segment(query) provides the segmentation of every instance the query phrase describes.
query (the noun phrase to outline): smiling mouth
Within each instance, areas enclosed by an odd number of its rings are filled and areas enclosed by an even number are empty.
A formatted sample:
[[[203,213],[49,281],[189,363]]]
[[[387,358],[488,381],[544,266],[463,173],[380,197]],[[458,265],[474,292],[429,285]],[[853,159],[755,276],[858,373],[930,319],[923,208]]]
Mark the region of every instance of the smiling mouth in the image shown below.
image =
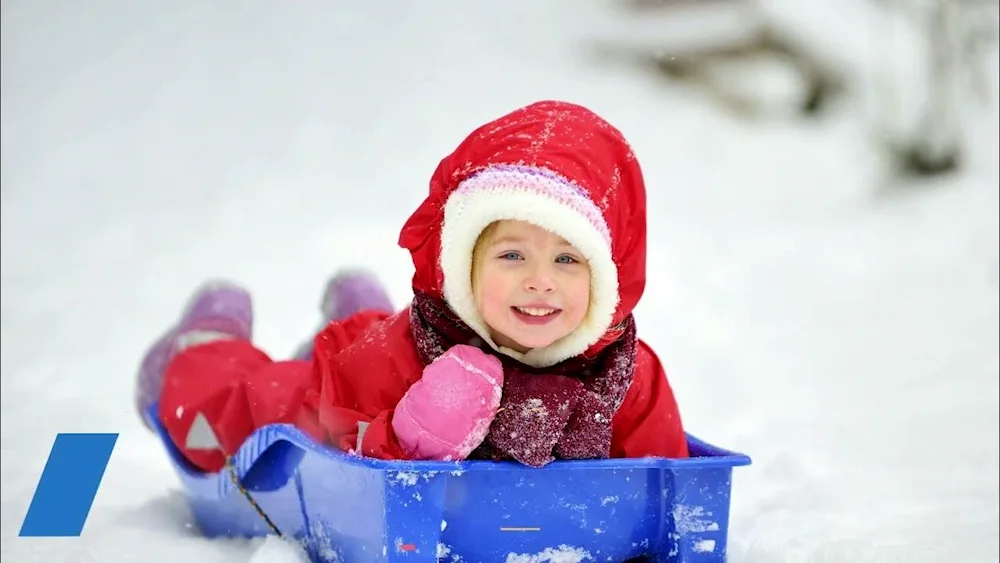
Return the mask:
[[[521,321],[530,324],[541,324],[550,321],[561,313],[561,309],[552,308],[530,307],[517,307],[515,306],[510,309]]]
[[[515,307],[517,306],[511,308],[522,314],[538,317],[543,317],[552,315],[561,311],[560,309],[550,308],[524,307]]]

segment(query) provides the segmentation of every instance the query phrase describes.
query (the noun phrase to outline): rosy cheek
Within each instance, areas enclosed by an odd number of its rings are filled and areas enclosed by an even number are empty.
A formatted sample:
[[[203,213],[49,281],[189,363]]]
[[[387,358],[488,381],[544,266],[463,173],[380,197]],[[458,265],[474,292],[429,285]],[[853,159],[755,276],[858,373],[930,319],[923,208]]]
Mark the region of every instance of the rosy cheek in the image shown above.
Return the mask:
[[[588,283],[580,283],[574,289],[573,296],[573,300],[576,307],[586,309],[589,303],[590,289]]]
[[[485,283],[481,291],[481,298],[484,310],[493,311],[501,309],[504,302],[502,289],[496,283]]]

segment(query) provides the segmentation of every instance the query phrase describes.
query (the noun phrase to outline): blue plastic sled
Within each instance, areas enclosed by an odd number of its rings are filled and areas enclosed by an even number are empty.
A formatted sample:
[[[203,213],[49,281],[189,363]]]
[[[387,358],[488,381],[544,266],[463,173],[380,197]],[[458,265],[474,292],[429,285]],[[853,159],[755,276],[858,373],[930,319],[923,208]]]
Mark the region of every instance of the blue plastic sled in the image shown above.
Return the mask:
[[[315,563],[424,562],[469,563],[627,562],[633,560],[660,563],[720,563],[726,560],[732,469],[750,464],[750,457],[713,446],[689,435],[690,460],[630,459],[554,462],[542,469],[489,461],[449,462],[391,462],[360,457],[318,444],[288,424],[263,427],[250,436],[232,460],[241,483],[283,536],[297,538]],[[207,474],[192,467],[175,448],[157,418],[155,404],[147,414],[166,447],[181,480],[196,523],[206,536],[254,537],[273,533],[266,521],[234,484],[228,471]]]

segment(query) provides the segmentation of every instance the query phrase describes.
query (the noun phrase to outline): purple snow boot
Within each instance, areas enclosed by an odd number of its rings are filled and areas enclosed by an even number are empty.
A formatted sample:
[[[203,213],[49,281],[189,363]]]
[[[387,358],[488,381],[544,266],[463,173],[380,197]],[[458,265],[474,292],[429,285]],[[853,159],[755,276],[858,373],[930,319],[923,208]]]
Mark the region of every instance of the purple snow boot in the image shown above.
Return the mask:
[[[321,323],[317,333],[332,321],[343,319],[363,310],[374,310],[392,313],[394,309],[387,293],[373,272],[365,270],[344,270],[335,275],[327,284],[320,306],[322,317]],[[312,358],[313,339],[311,338],[297,349],[294,358],[307,361]]]
[[[162,388],[164,371],[171,358],[179,351],[191,345],[227,338],[251,340],[253,321],[252,300],[250,294],[244,289],[232,283],[215,281],[203,284],[189,300],[178,322],[156,341],[147,352],[138,371],[135,398],[140,417],[148,427],[147,410],[159,398]]]

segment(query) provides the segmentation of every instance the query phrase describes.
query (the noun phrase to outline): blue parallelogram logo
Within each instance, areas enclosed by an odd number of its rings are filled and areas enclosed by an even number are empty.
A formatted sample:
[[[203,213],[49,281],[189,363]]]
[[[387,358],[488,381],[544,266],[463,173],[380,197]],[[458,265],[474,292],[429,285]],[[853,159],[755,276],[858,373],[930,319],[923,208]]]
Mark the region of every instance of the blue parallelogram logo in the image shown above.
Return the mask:
[[[19,533],[19,537],[77,537],[81,534],[118,437],[118,433],[60,433],[56,437]]]

